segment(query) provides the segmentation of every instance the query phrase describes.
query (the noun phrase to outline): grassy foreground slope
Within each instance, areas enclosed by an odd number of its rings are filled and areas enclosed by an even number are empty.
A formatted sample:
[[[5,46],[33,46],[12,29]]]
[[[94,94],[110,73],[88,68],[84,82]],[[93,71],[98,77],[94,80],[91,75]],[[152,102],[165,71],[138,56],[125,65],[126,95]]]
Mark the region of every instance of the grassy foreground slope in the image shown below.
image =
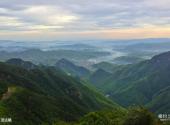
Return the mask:
[[[95,112],[91,112],[86,115],[77,122],[75,123],[60,122],[57,122],[53,125],[169,125],[170,122],[161,122],[154,114],[150,112],[146,109],[142,107],[130,107],[129,109],[125,111],[117,110],[106,110]]]

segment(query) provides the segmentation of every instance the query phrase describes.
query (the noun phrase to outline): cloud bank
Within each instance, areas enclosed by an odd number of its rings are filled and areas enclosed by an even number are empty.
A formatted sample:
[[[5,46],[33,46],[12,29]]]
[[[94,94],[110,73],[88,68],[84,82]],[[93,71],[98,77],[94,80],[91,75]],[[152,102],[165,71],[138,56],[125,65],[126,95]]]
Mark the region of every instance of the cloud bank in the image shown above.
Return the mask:
[[[65,37],[76,38],[123,38],[131,38],[135,37],[139,38],[152,37],[170,37],[170,0],[105,0],[47,0],[24,0],[0,0],[0,38],[3,39],[14,38],[18,38],[27,39],[31,37],[33,39],[43,38],[43,37],[48,39],[53,38],[53,39]]]

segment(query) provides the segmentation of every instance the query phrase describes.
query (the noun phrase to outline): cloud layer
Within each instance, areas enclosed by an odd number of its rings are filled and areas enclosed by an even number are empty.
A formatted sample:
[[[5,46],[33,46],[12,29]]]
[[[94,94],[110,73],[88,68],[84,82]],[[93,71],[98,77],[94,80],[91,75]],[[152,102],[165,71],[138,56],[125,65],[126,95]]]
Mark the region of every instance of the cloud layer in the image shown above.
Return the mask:
[[[10,37],[10,34],[15,34],[19,36],[23,35],[22,38],[27,38],[27,34],[40,34],[36,37],[41,37],[45,32],[50,38],[50,34],[56,34],[56,36],[69,36],[74,35],[75,38],[77,35],[81,35],[90,34],[86,37],[92,36],[95,33],[94,37],[97,37],[97,34],[100,34],[104,33],[103,37],[105,38],[108,34],[112,34],[109,38],[113,36],[113,38],[117,38],[113,33],[119,33],[118,37],[121,33],[126,34],[125,37],[128,37],[127,31],[131,31],[132,33],[135,31],[145,31],[147,29],[153,32],[150,36],[147,33],[147,37],[152,37],[154,34],[153,29],[157,30],[161,30],[160,33],[163,37],[170,37],[170,30],[170,0],[47,0],[11,0],[0,0],[0,36],[2,39],[6,37]],[[141,34],[141,37],[146,37],[145,36]],[[163,32],[166,32],[164,36]]]

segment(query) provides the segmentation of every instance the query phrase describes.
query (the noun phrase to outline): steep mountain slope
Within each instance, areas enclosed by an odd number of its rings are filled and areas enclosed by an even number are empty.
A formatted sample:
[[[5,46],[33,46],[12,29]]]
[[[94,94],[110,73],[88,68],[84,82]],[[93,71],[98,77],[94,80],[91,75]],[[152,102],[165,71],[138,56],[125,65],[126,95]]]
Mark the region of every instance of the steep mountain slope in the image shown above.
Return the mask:
[[[83,115],[89,112],[104,108],[121,108],[116,104],[107,99],[99,93],[92,89],[82,84],[82,82],[71,77],[53,67],[39,67],[32,70],[28,70],[18,67],[4,63],[0,63],[0,93],[1,97],[0,104],[0,117],[11,117],[13,121],[12,125],[36,125],[45,124],[50,125],[54,122],[58,120],[71,121],[77,120],[79,118]]]
[[[127,65],[128,66],[119,67],[119,69],[114,71],[113,72],[110,78],[103,82],[103,84],[99,83],[100,84],[94,84],[106,94],[109,94],[111,98],[120,104],[124,106],[129,106],[133,104],[142,105],[144,105],[150,103],[151,103],[149,108],[158,113],[159,112],[167,112],[167,108],[170,106],[169,104],[170,100],[168,94],[170,94],[166,91],[170,84],[170,77],[169,79],[170,73],[170,52],[168,52],[155,56],[150,60],[144,61],[137,64]],[[166,101],[166,106],[164,109],[164,98]],[[158,101],[154,101],[159,99],[159,103],[160,103],[158,107],[157,106]],[[156,94],[161,91],[160,95],[155,96],[157,95]],[[161,96],[165,94],[165,97]]]
[[[111,77],[111,73],[107,72],[106,71],[102,69],[99,69],[93,73],[90,77],[91,78],[89,78],[91,83],[96,84],[96,86],[101,86],[98,84],[101,84],[105,81]]]
[[[84,77],[84,78],[89,76],[90,75],[90,71],[83,67],[79,66],[77,66],[68,60],[64,59],[62,59],[58,61],[55,66],[65,72],[73,76]]]
[[[147,108],[148,106],[151,110],[152,111],[158,113],[163,112],[167,111],[165,112],[170,112],[170,99],[169,101],[170,97],[170,87],[168,87],[164,89],[159,91],[159,92],[154,95],[152,101],[147,104]]]

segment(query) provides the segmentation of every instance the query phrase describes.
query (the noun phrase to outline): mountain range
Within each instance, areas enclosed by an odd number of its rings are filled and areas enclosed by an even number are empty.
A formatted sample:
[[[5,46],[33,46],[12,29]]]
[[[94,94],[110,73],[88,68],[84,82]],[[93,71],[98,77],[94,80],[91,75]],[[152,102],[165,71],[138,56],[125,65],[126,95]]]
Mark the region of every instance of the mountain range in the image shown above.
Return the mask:
[[[154,125],[158,125],[158,120],[149,112],[143,108],[135,109],[128,109],[129,106],[144,106],[156,114],[163,113],[170,113],[170,71],[170,52],[166,52],[155,56],[152,59],[133,64],[125,65],[117,65],[105,62],[93,65],[92,69],[87,69],[81,66],[79,66],[66,59],[62,59],[56,62],[54,66],[35,65],[34,63],[17,58],[13,58],[0,63],[0,117],[7,116],[13,119],[13,125],[68,125],[72,124],[77,125],[111,125],[116,123],[116,125],[131,125],[132,120],[130,120],[132,116],[136,116],[133,122],[138,122],[145,124],[142,119],[146,114],[146,119],[150,118],[155,122]],[[94,121],[94,124],[90,123]],[[139,125],[135,123],[134,125]]]
[[[59,65],[61,69],[74,76],[77,76],[81,78],[84,78],[91,83],[101,91],[108,97],[115,102],[124,107],[127,107],[133,105],[144,105],[150,109],[152,111],[156,113],[169,112],[170,112],[170,102],[169,97],[170,77],[169,79],[170,73],[170,52],[167,52],[160,54],[153,57],[152,59],[143,61],[138,63],[126,65],[117,65],[105,62],[102,62],[98,64],[93,65],[93,69],[91,70],[87,70],[86,68],[80,67],[74,64],[68,60],[62,60],[57,63],[61,62],[65,64],[64,66]],[[88,72],[87,75],[80,75],[80,72],[82,72],[82,69]],[[74,72],[76,68],[76,72],[72,73]]]
[[[104,93],[108,95],[111,99],[115,101],[119,104],[126,107],[132,105],[144,105],[148,106],[151,110],[152,111],[158,113],[166,112],[170,112],[170,101],[169,94],[170,80],[169,75],[170,77],[170,52],[166,52],[159,55],[154,56],[152,59],[140,62],[141,63],[132,64],[123,66],[119,66],[116,68],[112,69],[112,73],[108,75],[102,75],[105,78],[102,78],[104,80],[97,81],[97,79],[96,78],[101,76],[101,72],[97,74],[96,73],[96,72],[93,73],[90,79],[96,79],[95,81],[92,81],[93,85],[94,85]],[[103,71],[103,74],[107,74],[106,71]]]

